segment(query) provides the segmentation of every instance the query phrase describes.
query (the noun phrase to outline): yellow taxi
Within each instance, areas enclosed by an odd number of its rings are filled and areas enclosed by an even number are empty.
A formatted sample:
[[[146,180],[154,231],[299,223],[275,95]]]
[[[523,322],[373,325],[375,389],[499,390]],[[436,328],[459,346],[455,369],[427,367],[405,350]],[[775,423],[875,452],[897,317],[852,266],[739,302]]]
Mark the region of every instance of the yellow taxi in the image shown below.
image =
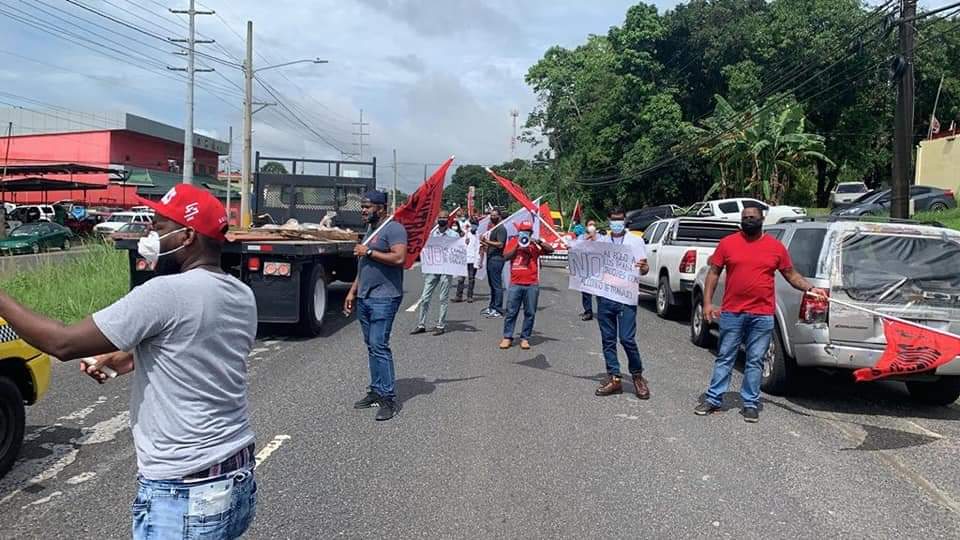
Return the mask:
[[[18,454],[24,437],[25,421],[25,405],[36,403],[46,392],[50,382],[51,364],[50,357],[24,342],[4,320],[0,318],[0,478],[12,467]]]

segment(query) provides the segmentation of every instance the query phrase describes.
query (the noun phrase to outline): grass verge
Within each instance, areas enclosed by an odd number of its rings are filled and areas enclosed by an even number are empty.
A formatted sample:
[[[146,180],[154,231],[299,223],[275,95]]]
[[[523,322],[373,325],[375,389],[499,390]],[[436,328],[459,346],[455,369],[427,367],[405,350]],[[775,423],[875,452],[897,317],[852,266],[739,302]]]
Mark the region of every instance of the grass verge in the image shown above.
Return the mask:
[[[76,322],[116,301],[129,290],[129,273],[126,252],[101,244],[95,244],[83,255],[64,263],[49,263],[0,278],[0,289],[7,293],[26,306],[46,316],[68,323]]]

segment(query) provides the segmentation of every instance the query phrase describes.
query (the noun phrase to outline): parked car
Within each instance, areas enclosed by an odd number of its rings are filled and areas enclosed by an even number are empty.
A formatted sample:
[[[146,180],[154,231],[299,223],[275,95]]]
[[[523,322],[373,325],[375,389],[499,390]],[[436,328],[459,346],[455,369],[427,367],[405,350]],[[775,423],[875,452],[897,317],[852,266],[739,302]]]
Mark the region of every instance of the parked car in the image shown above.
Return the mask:
[[[960,232],[942,228],[910,223],[868,222],[827,217],[813,221],[772,225],[765,230],[785,244],[797,271],[815,286],[828,290],[831,297],[851,304],[954,333],[960,334],[960,242]],[[764,363],[761,388],[772,395],[796,391],[798,368],[809,367],[849,371],[875,366],[887,344],[880,319],[868,313],[804,295],[794,289],[778,274],[776,278],[775,332]],[[897,377],[915,400],[944,406],[960,398],[960,361],[960,357],[930,372]],[[696,345],[709,346],[715,331],[703,318],[702,301],[706,267],[698,273],[694,286],[690,337]],[[723,295],[725,277],[723,273],[713,300],[719,306]]]
[[[153,215],[155,210],[147,206],[135,206],[130,209],[131,213],[132,212],[148,214]]]
[[[870,191],[864,182],[844,182],[838,184],[831,193],[830,203],[832,208],[842,208],[851,204],[861,196]]]
[[[8,215],[12,221],[17,221],[21,223],[29,223],[39,221],[45,221],[50,222],[54,221],[56,213],[52,205],[25,205],[14,208]]]
[[[10,255],[14,254],[31,253],[35,254],[48,249],[55,248],[66,250],[70,249],[73,233],[67,228],[55,223],[40,222],[21,225],[12,231],[5,240],[0,240],[0,254]]]
[[[106,220],[94,227],[94,232],[101,235],[108,235],[117,231],[126,224],[131,223],[143,223],[147,224],[152,223],[152,214],[129,212],[115,212]]]
[[[739,222],[698,218],[673,218],[652,223],[644,233],[650,271],[640,278],[640,291],[655,294],[657,315],[663,318],[670,318],[680,309],[688,305],[693,284],[698,271],[707,261],[721,239],[739,230]]]
[[[913,203],[915,212],[927,211],[938,212],[957,207],[954,191],[928,186],[910,186],[910,198]],[[856,201],[846,208],[832,210],[831,214],[841,216],[869,216],[884,215],[889,213],[892,199],[892,191],[888,189],[874,192]]]
[[[138,238],[145,236],[148,232],[150,227],[150,223],[132,222],[123,225],[120,229],[110,235],[111,240]]]
[[[628,212],[626,216],[626,227],[632,231],[646,231],[651,224],[661,219],[666,219],[682,215],[682,210],[679,206],[673,205],[663,205],[659,206],[649,207]]]
[[[50,358],[25,342],[10,328],[4,320],[0,319],[0,333],[5,337],[0,343],[0,477],[4,476],[15,462],[23,441],[25,429],[25,405],[33,405],[46,393],[50,379]]]
[[[776,206],[771,206],[755,199],[745,198],[733,198],[697,203],[688,210],[687,215],[693,217],[702,217],[718,219],[740,221],[741,215],[745,202],[749,202],[760,206],[764,211],[766,223],[773,224],[785,219],[790,219],[807,215],[804,208],[780,205]]]
[[[68,216],[65,221],[64,225],[72,231],[75,236],[92,236],[94,228],[99,222],[95,216],[89,216],[82,219],[76,219]]]

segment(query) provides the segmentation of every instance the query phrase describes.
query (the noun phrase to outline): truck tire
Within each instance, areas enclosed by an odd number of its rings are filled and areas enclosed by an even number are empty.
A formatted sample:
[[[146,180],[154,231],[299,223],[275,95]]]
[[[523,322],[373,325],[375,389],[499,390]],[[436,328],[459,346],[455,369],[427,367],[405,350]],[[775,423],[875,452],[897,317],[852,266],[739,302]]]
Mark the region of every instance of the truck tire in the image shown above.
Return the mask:
[[[7,377],[0,375],[0,477],[4,476],[10,469],[14,463],[21,447],[24,434],[25,420],[24,402],[19,389],[15,383]]]
[[[656,311],[658,316],[664,319],[673,319],[676,315],[676,307],[674,304],[674,297],[670,287],[668,275],[661,275],[659,281],[656,296]]]
[[[706,348],[710,348],[714,343],[714,339],[711,333],[709,324],[705,319],[702,305],[703,301],[702,297],[699,291],[695,291],[692,297],[691,316],[691,342],[699,347]]]
[[[761,390],[772,395],[788,395],[795,389],[795,385],[798,374],[795,360],[787,355],[781,339],[779,328],[775,326],[768,351],[764,358],[761,385]]]
[[[906,382],[907,389],[913,399],[918,402],[930,405],[947,406],[955,402],[960,396],[960,377],[950,376],[945,376],[936,381],[928,382],[910,381]]]
[[[315,264],[300,285],[302,290],[299,329],[302,334],[308,336],[319,336],[323,324],[327,307],[328,295],[326,274],[322,264]]]

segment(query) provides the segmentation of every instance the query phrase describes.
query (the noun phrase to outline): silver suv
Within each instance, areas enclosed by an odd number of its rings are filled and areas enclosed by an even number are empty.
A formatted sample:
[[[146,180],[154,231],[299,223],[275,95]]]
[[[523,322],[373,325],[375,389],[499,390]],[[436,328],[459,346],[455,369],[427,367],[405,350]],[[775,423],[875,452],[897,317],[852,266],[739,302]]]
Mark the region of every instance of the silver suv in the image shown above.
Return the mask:
[[[796,270],[815,286],[827,289],[832,297],[849,303],[960,335],[960,231],[912,223],[828,219],[775,224],[764,230],[787,246]],[[880,318],[862,311],[806,297],[794,289],[778,274],[776,278],[776,329],[763,367],[762,390],[771,394],[784,394],[796,390],[798,368],[811,367],[845,370],[873,367],[883,353],[886,343]],[[932,372],[894,378],[905,383],[912,398],[925,403],[947,405],[960,398],[960,361],[959,357]],[[701,311],[706,267],[698,273],[692,292],[691,339],[698,346],[710,346],[717,330],[705,322]],[[714,304],[721,304],[726,274],[721,276],[714,299]]]

